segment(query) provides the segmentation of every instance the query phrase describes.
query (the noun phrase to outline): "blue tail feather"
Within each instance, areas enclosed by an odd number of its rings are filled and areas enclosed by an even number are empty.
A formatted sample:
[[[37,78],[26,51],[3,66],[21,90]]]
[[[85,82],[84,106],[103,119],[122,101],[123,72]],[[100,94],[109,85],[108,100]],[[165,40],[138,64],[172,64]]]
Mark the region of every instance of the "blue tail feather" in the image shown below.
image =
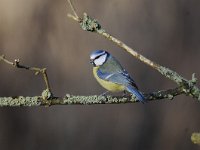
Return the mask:
[[[136,96],[136,97],[139,101],[143,103],[146,102],[146,101],[143,95],[134,87],[130,85],[129,84],[126,88],[127,91]]]

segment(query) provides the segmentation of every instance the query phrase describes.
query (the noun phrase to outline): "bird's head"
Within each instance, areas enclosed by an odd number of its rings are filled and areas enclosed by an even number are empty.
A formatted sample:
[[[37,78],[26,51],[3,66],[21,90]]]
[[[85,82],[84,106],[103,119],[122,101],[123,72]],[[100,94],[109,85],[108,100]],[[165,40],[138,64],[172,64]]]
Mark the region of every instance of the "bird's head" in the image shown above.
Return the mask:
[[[100,66],[104,64],[107,60],[107,58],[108,58],[110,54],[106,51],[102,50],[97,50],[93,51],[90,55],[90,63],[94,65],[92,66],[96,66],[94,67],[99,66]]]

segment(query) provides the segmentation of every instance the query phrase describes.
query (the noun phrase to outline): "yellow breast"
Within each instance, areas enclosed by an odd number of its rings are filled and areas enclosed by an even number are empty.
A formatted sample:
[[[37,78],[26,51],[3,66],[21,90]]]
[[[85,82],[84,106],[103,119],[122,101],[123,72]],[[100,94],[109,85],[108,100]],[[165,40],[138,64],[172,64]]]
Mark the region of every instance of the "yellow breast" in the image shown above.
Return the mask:
[[[109,91],[114,92],[124,91],[125,89],[126,88],[122,85],[107,81],[102,79],[98,77],[97,73],[98,67],[93,67],[93,74],[94,76],[100,84],[102,86]]]

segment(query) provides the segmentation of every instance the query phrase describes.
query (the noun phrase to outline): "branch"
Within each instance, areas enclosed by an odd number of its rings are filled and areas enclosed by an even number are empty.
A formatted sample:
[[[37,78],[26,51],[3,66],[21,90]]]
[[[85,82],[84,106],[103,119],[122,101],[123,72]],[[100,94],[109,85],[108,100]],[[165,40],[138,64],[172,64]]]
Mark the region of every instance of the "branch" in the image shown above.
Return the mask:
[[[12,107],[17,106],[43,106],[62,105],[84,105],[103,104],[116,104],[133,103],[140,102],[136,100],[135,96],[99,96],[95,95],[87,96],[79,96],[67,94],[66,95],[65,97],[51,97],[47,100],[44,99],[45,91],[44,89],[42,96],[26,97],[22,96],[12,97],[0,97],[0,107],[4,107],[8,106]],[[149,101],[160,100],[164,99],[165,98],[172,100],[174,96],[180,95],[182,93],[181,88],[174,88],[176,89],[165,90],[161,91],[153,92],[149,94],[144,94],[145,98],[148,98]]]
[[[76,12],[75,9],[70,0],[68,0],[68,2],[73,12],[73,16],[72,14],[68,14],[68,18],[69,17],[78,22],[83,30],[97,33],[102,36],[111,41],[120,47],[139,60],[158,71],[160,73],[167,78],[171,80],[177,84],[179,86],[177,87],[182,87],[182,89],[183,93],[192,97],[200,101],[200,89],[195,85],[197,81],[193,73],[191,80],[188,80],[183,77],[174,71],[170,69],[160,65],[154,62],[140,54],[124,43],[118,39],[114,37],[105,31],[98,22],[97,20],[92,18],[85,13],[83,14],[83,18],[79,17]]]
[[[63,98],[56,97],[55,98],[51,92],[49,83],[46,71],[46,68],[28,67],[20,64],[20,63],[19,59],[15,59],[15,62],[12,62],[7,59],[6,59],[4,55],[0,55],[0,60],[4,61],[4,62],[17,68],[24,69],[32,71],[34,71],[36,75],[40,73],[41,74],[43,75],[43,78],[45,82],[46,88],[47,89],[42,92],[41,96],[27,97],[22,96],[14,97],[0,97],[0,107],[9,106],[42,106],[61,105],[65,105],[78,104],[82,105],[101,104],[112,104],[129,103],[133,103],[138,102],[134,96],[117,96],[119,97],[113,96],[100,96],[96,95],[90,96],[77,96],[66,94],[67,96]],[[182,94],[183,90],[181,86],[176,88],[167,90],[163,90],[150,93],[147,94],[143,93],[145,97],[148,101],[159,100],[167,98],[171,100],[176,96]]]
[[[44,82],[45,82],[46,90],[47,92],[48,90],[48,97],[45,97],[45,99],[47,99],[51,97],[52,96],[53,96],[51,92],[50,86],[46,70],[46,68],[42,68],[32,67],[25,66],[20,64],[20,60],[19,59],[15,59],[14,62],[12,62],[6,59],[4,55],[0,55],[0,62],[1,60],[8,64],[13,66],[14,67],[23,69],[30,70],[35,72],[35,75],[42,74]]]

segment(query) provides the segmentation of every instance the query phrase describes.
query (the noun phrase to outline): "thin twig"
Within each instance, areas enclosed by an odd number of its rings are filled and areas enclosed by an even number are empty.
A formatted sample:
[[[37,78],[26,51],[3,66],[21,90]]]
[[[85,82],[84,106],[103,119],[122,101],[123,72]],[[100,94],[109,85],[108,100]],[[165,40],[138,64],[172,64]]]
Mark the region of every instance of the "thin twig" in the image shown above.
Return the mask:
[[[32,67],[25,66],[20,64],[20,60],[19,59],[15,59],[14,62],[12,62],[7,59],[6,59],[4,55],[1,55],[0,58],[0,62],[1,60],[10,65],[14,66],[14,67],[23,69],[30,70],[35,72],[35,76],[36,75],[40,74],[38,73],[42,74],[45,84],[46,88],[50,93],[51,91],[50,86],[46,70],[46,68],[42,68]]]
[[[76,12],[75,8],[72,3],[71,0],[68,0],[68,2],[73,12],[75,17],[78,18],[79,18]]]
[[[1,55],[0,58],[0,62],[1,60],[10,65],[14,65],[14,63],[9,61],[6,59],[5,60],[5,55]]]
[[[70,14],[68,14],[68,18],[69,17],[77,21],[77,22],[81,22],[82,20],[77,14],[76,10],[71,1],[72,0],[67,0],[74,15]]]
[[[69,18],[71,18],[78,22],[80,22],[80,19],[71,14],[67,14]]]

